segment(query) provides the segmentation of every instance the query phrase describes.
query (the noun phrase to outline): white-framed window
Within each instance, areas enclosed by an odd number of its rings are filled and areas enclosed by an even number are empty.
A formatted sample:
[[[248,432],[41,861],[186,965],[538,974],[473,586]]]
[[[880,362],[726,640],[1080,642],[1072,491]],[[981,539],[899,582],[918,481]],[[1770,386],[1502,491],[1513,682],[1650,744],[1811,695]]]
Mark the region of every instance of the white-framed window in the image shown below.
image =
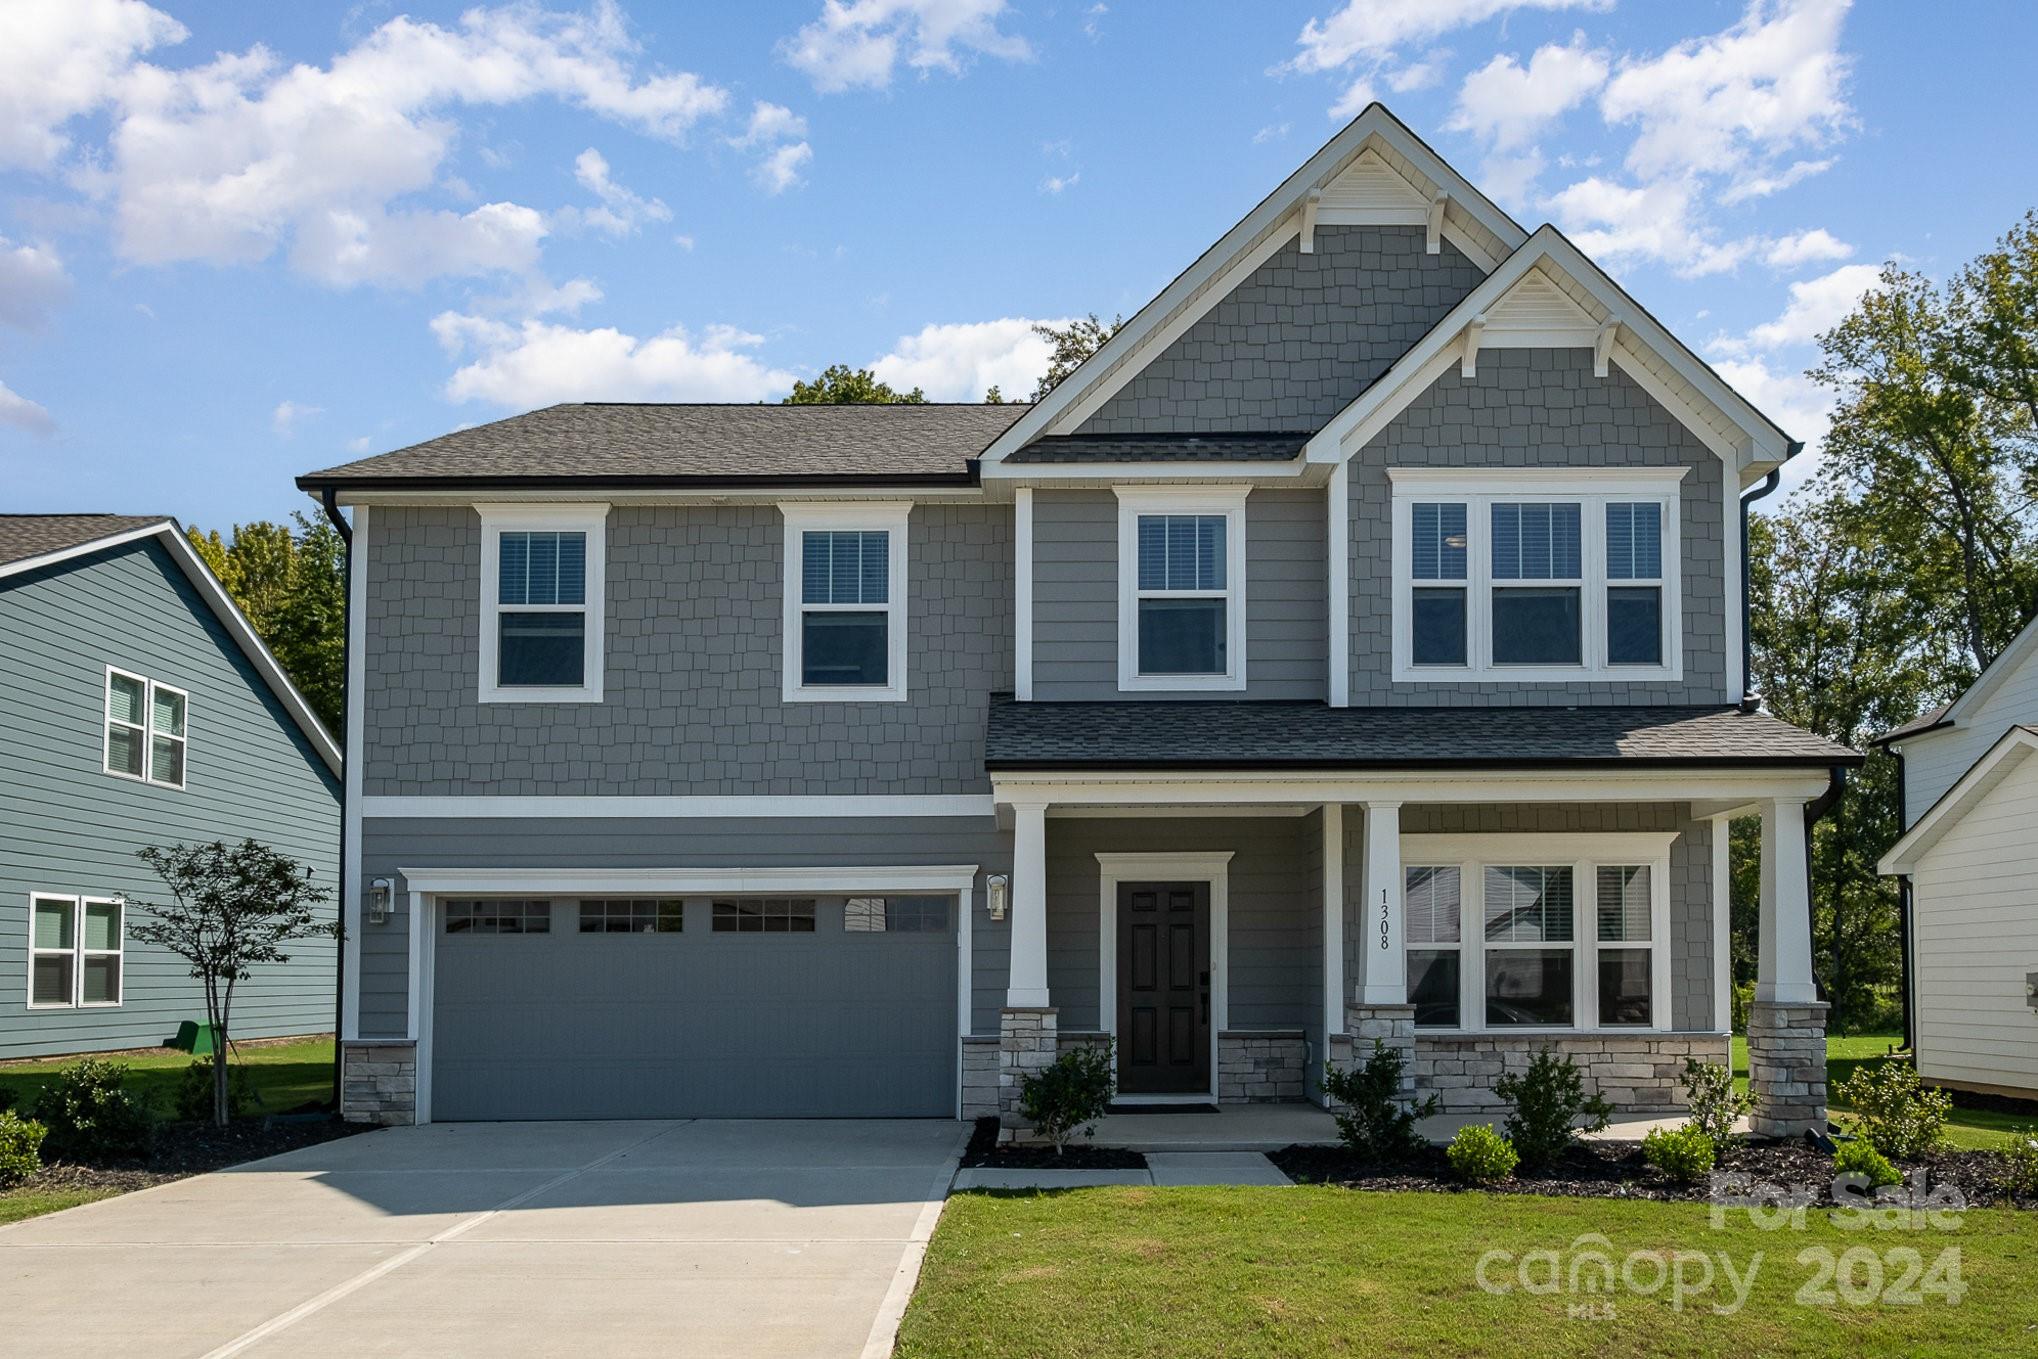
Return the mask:
[[[108,665],[105,672],[103,768],[107,773],[173,788],[185,788],[189,697],[187,691]]]
[[[1596,834],[1412,835],[1402,837],[1409,998],[1418,1029],[1477,1032],[1659,1030],[1670,1028],[1668,936],[1670,832]]]
[[[842,701],[904,701],[907,696],[907,567],[909,503],[781,504],[784,528],[783,698],[789,702]]]
[[[45,893],[32,893],[30,899],[28,1008],[113,1008],[122,1004],[124,961],[124,907],[120,899]]]
[[[1687,469],[1498,469],[1479,473],[1393,468],[1393,676],[1399,683],[1432,680],[1543,682],[1642,680],[1671,681],[1681,678],[1681,615],[1678,570],[1679,484]]]
[[[547,506],[481,505],[482,547],[479,700],[483,702],[599,702],[603,697],[604,670],[605,536],[607,504]]]
[[[1118,686],[1120,690],[1243,690],[1246,686],[1245,503],[1250,487],[1118,487]]]

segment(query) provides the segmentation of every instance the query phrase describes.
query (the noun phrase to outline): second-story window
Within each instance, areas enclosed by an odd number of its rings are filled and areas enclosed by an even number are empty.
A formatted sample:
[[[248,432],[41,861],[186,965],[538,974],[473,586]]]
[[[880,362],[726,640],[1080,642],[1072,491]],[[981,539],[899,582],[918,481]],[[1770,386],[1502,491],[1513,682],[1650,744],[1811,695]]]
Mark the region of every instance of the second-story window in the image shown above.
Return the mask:
[[[1491,658],[1495,665],[1577,665],[1582,662],[1581,603],[1583,572],[1581,532],[1582,506],[1577,502],[1500,502],[1491,504]]]
[[[910,507],[898,505],[783,505],[786,545],[785,669],[783,695],[787,701],[896,701],[906,697],[906,540]]]
[[[110,667],[106,669],[104,767],[108,773],[174,788],[185,787],[188,696],[184,690]]]
[[[1120,488],[1120,689],[1236,689],[1244,687],[1244,490],[1217,493],[1203,487],[1187,493],[1168,488]]]
[[[600,701],[602,689],[602,608],[605,506],[585,507],[483,507],[483,616],[481,622],[480,699],[493,702]]]

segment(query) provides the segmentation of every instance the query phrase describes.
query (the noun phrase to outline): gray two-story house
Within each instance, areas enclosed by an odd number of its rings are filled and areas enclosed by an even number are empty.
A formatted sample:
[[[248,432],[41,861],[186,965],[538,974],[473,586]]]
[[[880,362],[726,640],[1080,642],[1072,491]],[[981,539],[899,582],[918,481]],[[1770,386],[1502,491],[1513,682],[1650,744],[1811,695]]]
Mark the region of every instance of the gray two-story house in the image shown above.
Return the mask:
[[[168,888],[135,854],[144,847],[255,839],[307,866],[329,891],[339,879],[340,749],[172,520],[160,516],[0,514],[0,1059],[155,1046],[206,1015],[201,985],[174,953],[129,938],[141,902],[166,901]],[[261,966],[236,989],[232,1035],[247,1038],[330,1032],[335,1020],[338,948],[331,938],[292,944],[289,962]]]
[[[579,404],[551,407],[300,478],[352,532],[347,817],[348,1112],[385,1120],[731,1115],[979,1115],[1011,1108],[1019,1076],[1071,1045],[1112,1040],[1124,1103],[1316,1099],[1322,1064],[1393,1043],[1453,1112],[1493,1108],[1493,1078],[1545,1044],[1570,1051],[1623,1109],[1670,1108],[1687,1055],[1726,1060],[1728,1024],[1727,819],[1763,818],[1760,974],[1752,1037],[1763,1129],[1785,1132],[1823,1117],[1823,1015],[1811,982],[1805,821],[1855,754],[1772,719],[1746,698],[1744,501],[1797,447],[1551,227],[1527,232],[1377,105],[1314,154],[1038,405],[850,407]]]

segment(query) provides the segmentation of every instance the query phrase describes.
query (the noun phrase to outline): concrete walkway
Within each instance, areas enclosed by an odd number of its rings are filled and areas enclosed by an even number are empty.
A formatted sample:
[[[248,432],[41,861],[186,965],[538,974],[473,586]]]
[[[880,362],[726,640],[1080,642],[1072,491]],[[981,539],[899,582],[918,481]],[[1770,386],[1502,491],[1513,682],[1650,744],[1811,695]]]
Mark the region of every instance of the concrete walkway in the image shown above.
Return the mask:
[[[544,1355],[877,1356],[888,1352],[967,1132],[954,1122],[732,1122],[452,1125],[380,1131],[0,1228],[0,1324],[7,1353],[42,1356],[490,1356]]]

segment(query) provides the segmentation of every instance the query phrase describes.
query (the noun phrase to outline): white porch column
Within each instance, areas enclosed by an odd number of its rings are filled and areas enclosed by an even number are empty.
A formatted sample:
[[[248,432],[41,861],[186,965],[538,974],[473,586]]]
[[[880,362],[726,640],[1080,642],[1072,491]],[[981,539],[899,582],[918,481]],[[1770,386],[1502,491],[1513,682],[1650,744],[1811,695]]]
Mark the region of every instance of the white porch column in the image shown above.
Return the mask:
[[[1404,882],[1400,851],[1399,802],[1370,802],[1365,804],[1364,891],[1358,918],[1362,964],[1359,1002],[1368,1006],[1407,1004],[1404,905]]]
[[[1795,1005],[1816,1002],[1811,955],[1811,910],[1805,838],[1804,799],[1771,799],[1762,805],[1760,882],[1756,1000]]]
[[[1344,921],[1345,899],[1343,806],[1339,804],[1325,804],[1322,808],[1321,880],[1324,1024],[1325,1036],[1345,1032],[1345,1012]]]
[[[1045,916],[1045,802],[1012,803],[1015,821],[1009,972],[1006,1006],[1013,1008],[1044,1008],[1050,1004],[1047,980],[1047,934]]]

